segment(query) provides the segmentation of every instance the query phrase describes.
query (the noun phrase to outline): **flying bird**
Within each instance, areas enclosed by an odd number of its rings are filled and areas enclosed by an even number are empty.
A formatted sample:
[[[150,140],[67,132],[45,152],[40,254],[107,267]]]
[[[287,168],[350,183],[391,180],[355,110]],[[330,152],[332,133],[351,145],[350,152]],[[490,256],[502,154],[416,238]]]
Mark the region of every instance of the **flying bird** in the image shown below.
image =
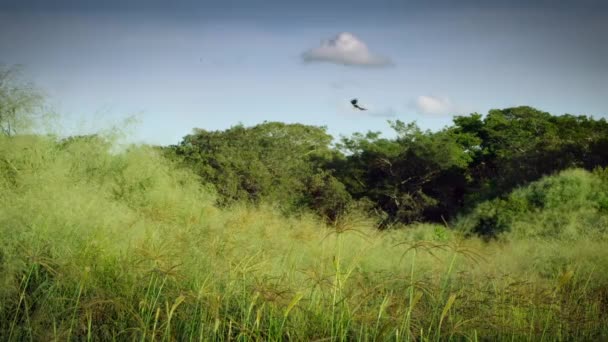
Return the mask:
[[[358,109],[363,111],[368,109],[362,107],[357,104],[358,100],[355,98],[350,101],[353,106]]]

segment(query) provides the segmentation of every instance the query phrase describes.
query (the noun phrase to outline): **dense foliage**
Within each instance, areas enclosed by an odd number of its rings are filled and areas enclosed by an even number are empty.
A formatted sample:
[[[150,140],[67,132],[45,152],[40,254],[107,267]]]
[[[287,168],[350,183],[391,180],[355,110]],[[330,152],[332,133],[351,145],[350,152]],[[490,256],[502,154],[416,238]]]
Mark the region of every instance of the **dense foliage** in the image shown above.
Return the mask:
[[[608,165],[608,123],[603,119],[569,115],[554,116],[526,106],[491,111],[484,117],[477,113],[455,117],[453,125],[436,132],[422,130],[414,123],[388,122],[396,134],[395,138],[384,138],[377,132],[357,133],[334,144],[324,128],[304,125],[269,122],[250,127],[239,125],[223,131],[196,130],[178,145],[166,149],[178,156],[208,183],[215,185],[218,191],[220,205],[240,200],[277,203],[287,212],[299,211],[303,205],[333,221],[353,208],[363,209],[377,218],[380,229],[396,223],[410,223],[418,221],[440,222],[454,218],[457,213],[471,209],[480,202],[507,195],[514,188],[572,167],[591,169]],[[498,228],[485,233],[491,235],[500,232]]]
[[[67,140],[33,135],[0,136],[0,339],[8,341],[37,340],[335,340],[393,340],[416,341],[443,340],[605,340],[608,336],[608,289],[606,240],[606,172],[568,171],[514,192],[504,206],[472,213],[468,222],[506,222],[515,228],[502,243],[484,243],[474,237],[466,239],[440,225],[410,225],[407,229],[378,231],[368,219],[341,220],[339,229],[328,227],[311,216],[288,217],[262,204],[257,208],[235,204],[228,208],[216,208],[216,198],[189,169],[178,168],[152,148],[143,146],[110,153],[111,143],[102,136],[75,137]],[[317,183],[326,188],[326,176],[311,177],[311,186]],[[520,239],[521,231],[539,239]]]
[[[178,146],[173,146],[171,152],[178,156],[206,182],[214,185],[219,195],[219,204],[226,205],[245,200],[258,204],[264,202],[280,203],[282,209],[291,213],[306,205],[333,221],[349,201],[350,197],[343,185],[332,176],[331,170],[326,170],[325,165],[338,154],[330,148],[332,137],[326,133],[324,128],[295,124],[287,124],[271,122],[248,128],[238,125],[221,132],[212,132],[196,128],[193,134],[186,136]]]
[[[507,195],[481,203],[470,212],[457,220],[457,227],[461,230],[485,237],[506,236],[510,239],[557,239],[575,241],[584,236],[601,240],[608,235],[608,169],[598,168],[591,172],[580,169],[570,169],[553,176],[548,176],[532,183],[528,186],[519,188]]]

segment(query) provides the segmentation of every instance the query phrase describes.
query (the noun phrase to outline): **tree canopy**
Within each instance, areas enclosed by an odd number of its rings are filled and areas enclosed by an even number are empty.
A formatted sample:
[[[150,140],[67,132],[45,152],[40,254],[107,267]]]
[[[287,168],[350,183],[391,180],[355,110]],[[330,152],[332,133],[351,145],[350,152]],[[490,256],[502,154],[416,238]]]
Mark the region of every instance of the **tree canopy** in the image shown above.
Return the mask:
[[[332,221],[352,207],[364,208],[377,214],[380,229],[396,223],[409,223],[419,221],[444,221],[482,201],[506,195],[514,188],[568,168],[579,167],[590,169],[608,165],[608,124],[605,120],[567,114],[555,116],[531,107],[522,106],[491,111],[485,116],[478,113],[455,117],[452,125],[437,131],[423,130],[414,122],[388,121],[395,134],[394,138],[383,137],[379,132],[355,133],[348,137],[342,137],[335,143],[324,127],[268,122],[250,127],[237,125],[223,131],[210,131],[198,129],[168,150],[196,172],[204,181],[214,185],[220,196],[219,203],[225,205],[244,200],[254,203],[269,202],[278,204],[287,212],[294,212],[305,206]]]

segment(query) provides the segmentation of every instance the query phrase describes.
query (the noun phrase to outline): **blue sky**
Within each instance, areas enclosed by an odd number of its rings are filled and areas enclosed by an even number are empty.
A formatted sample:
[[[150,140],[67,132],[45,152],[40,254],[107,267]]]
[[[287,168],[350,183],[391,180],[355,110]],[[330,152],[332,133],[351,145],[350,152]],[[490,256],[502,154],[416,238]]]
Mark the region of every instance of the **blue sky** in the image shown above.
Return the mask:
[[[236,1],[108,1],[102,2],[21,0],[0,3],[0,64],[24,64],[25,74],[47,93],[49,103],[61,114],[66,132],[74,133],[116,122],[135,113],[140,121],[132,134],[132,140],[164,145],[176,143],[193,128],[224,129],[241,122],[249,126],[267,120],[327,126],[333,136],[376,129],[390,134],[386,120],[417,121],[422,128],[437,129],[450,124],[453,115],[526,104],[555,114],[570,113],[604,117],[608,116],[608,7],[600,1],[586,0],[555,5],[550,1],[404,1],[388,0],[366,1]],[[368,112],[354,110],[348,102],[356,96]]]

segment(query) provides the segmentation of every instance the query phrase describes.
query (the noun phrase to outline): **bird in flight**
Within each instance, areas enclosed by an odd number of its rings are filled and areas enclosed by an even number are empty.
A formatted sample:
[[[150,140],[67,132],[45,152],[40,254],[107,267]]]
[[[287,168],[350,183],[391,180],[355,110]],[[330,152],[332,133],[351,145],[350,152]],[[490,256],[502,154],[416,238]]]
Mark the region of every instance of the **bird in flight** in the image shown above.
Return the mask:
[[[362,107],[357,104],[358,100],[355,98],[350,101],[352,105],[356,108],[360,110],[367,110],[367,109]]]

